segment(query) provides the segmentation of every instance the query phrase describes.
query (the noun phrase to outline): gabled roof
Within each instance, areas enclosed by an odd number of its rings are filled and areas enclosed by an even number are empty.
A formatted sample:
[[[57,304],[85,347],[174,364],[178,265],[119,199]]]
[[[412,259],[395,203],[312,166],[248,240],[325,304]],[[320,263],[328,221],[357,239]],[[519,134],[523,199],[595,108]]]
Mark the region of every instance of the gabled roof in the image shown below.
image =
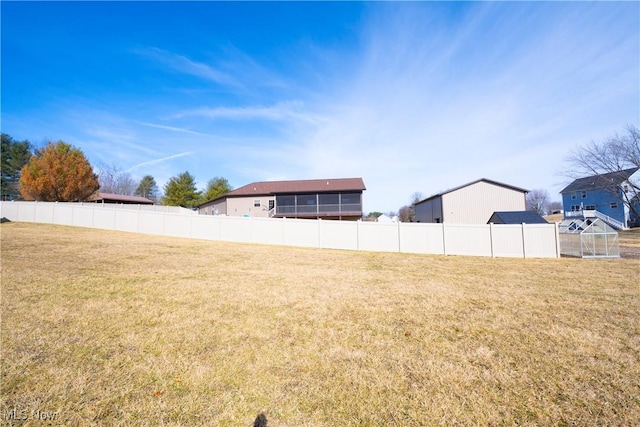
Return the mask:
[[[293,194],[308,193],[353,191],[360,192],[366,189],[362,178],[340,178],[338,179],[324,179],[302,180],[254,182],[227,193],[205,203],[224,198],[233,197],[256,196],[267,196],[279,194]]]
[[[634,173],[640,170],[638,167],[633,167],[625,170],[608,173],[581,178],[575,180],[561,191],[559,192],[562,194],[571,192],[592,190],[608,188],[619,185],[630,178]]]
[[[535,211],[495,211],[487,223],[502,224],[520,224],[524,223],[531,224],[544,224],[549,223]]]
[[[143,197],[108,193],[99,192],[89,198],[89,201],[96,202],[107,202],[109,201],[118,203],[150,204],[153,204],[153,201],[149,199]]]
[[[440,197],[446,194],[462,189],[462,188],[476,184],[480,182],[485,182],[494,185],[521,192],[526,194],[530,191],[528,190],[496,181],[484,178],[482,178],[472,182],[456,187],[450,189],[434,195],[415,203],[416,204],[422,203],[435,198]]]

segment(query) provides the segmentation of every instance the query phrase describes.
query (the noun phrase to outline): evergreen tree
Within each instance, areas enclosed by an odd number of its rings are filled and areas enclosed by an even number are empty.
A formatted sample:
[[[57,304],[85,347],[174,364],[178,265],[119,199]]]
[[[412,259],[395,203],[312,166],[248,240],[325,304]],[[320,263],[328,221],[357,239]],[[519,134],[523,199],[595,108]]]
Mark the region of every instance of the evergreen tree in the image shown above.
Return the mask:
[[[145,175],[141,180],[136,190],[135,191],[135,195],[147,198],[155,202],[159,196],[159,190],[156,183],[155,179],[150,175]]]
[[[22,168],[27,164],[32,154],[32,148],[31,144],[28,140],[22,141],[15,141],[12,137],[7,134],[1,133],[1,167],[0,165],[1,178],[0,192],[2,200],[11,200],[20,199],[19,182]]]
[[[215,177],[208,181],[207,186],[204,193],[202,197],[202,202],[210,201],[216,198],[221,195],[225,194],[229,192],[233,189],[230,185],[227,179],[222,177]]]
[[[188,208],[192,208],[198,205],[201,197],[201,193],[196,188],[194,177],[187,171],[169,179],[164,188],[165,194],[163,200],[163,204],[170,206],[180,206]]]

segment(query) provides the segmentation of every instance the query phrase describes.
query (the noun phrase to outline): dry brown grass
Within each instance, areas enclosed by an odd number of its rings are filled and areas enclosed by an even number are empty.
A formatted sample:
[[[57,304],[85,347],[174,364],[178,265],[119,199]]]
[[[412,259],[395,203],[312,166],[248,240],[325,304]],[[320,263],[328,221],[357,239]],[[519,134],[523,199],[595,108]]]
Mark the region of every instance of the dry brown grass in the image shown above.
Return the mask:
[[[623,231],[619,231],[619,241],[621,246],[636,248],[640,248],[640,228],[635,228]]]
[[[197,425],[250,426],[258,413],[264,412],[269,426],[430,425],[637,425],[640,421],[640,271],[637,260],[527,260],[348,252],[198,241],[35,224],[7,223],[0,226],[2,248],[1,409],[4,423],[10,410],[28,415],[25,425],[43,425],[33,417],[38,410],[55,413],[55,425],[176,426]]]

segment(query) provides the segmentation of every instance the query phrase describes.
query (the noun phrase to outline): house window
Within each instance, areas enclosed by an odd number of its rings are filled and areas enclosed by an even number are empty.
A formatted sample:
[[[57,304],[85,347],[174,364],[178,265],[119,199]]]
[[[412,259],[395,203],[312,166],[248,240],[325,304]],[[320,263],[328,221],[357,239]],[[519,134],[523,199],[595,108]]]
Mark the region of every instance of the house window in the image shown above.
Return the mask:
[[[595,206],[596,205],[587,205],[585,208],[585,210],[594,210],[596,209]]]
[[[610,205],[611,209],[617,209],[618,207],[618,203],[616,202],[611,202]]]
[[[581,211],[580,206],[578,205],[571,205],[571,212],[577,212]]]
[[[571,195],[571,199],[574,200],[577,198],[577,194],[576,193],[572,193]]]
[[[584,198],[586,198],[587,194],[587,193],[586,191],[582,191],[581,193],[581,197]]]
[[[253,206],[256,207],[260,207],[261,205],[261,201],[259,199],[255,199],[253,203]]]

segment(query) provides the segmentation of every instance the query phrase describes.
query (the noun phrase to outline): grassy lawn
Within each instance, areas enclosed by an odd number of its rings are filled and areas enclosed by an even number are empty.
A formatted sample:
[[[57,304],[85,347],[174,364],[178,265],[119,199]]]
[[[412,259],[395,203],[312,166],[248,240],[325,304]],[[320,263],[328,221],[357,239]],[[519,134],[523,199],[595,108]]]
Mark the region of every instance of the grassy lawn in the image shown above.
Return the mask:
[[[635,228],[623,231],[619,231],[619,238],[620,244],[629,247],[640,247],[640,228]]]
[[[637,425],[640,421],[640,264],[638,260],[502,259],[354,252],[208,242],[37,224],[9,223],[1,224],[1,423],[9,423],[12,414],[28,419],[16,425],[44,425],[38,417],[56,415],[53,424],[123,426],[251,426],[259,413],[264,413],[269,426],[578,425]]]

